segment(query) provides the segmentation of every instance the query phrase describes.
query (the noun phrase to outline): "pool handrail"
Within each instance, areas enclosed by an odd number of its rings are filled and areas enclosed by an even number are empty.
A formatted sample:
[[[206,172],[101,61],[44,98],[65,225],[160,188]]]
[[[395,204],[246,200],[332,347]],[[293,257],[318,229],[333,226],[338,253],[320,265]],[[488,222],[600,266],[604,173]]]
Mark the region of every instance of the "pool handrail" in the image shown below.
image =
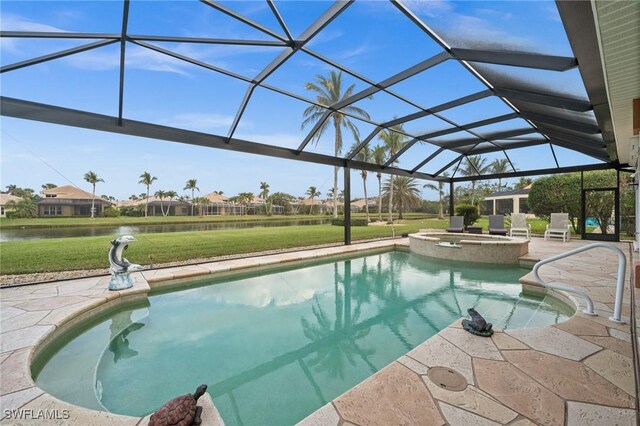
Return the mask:
[[[606,248],[613,251],[617,254],[619,259],[614,310],[613,316],[608,319],[617,323],[625,323],[621,318],[621,314],[624,288],[624,283],[626,268],[626,256],[622,250],[609,243],[598,242],[580,247],[540,261],[536,263],[532,271],[535,278],[538,283],[546,288],[556,289],[574,293],[583,297],[587,305],[586,309],[582,312],[589,315],[598,316],[594,310],[593,301],[584,290],[558,283],[547,283],[540,277],[538,271],[543,265],[586,251],[596,248]]]

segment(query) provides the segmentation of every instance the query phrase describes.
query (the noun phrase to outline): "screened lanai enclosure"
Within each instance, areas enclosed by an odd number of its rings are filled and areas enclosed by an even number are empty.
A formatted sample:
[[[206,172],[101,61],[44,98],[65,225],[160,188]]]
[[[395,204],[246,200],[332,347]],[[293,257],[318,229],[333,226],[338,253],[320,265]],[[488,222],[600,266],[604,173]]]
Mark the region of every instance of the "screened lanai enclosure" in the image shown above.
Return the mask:
[[[626,167],[629,161],[617,143],[598,36],[598,16],[591,2],[497,2],[494,9],[467,14],[460,2],[376,1],[298,2],[273,0],[248,2],[224,1],[156,2],[126,1],[61,3],[61,10],[71,7],[78,12],[100,18],[98,26],[87,20],[65,27],[40,15],[35,1],[32,16],[21,22],[6,20],[0,34],[4,46],[31,46],[27,49],[4,49],[1,63],[2,82],[1,113],[5,116],[327,165],[344,168],[345,199],[350,199],[349,171],[355,169],[450,183],[501,178]],[[478,155],[507,161],[504,173],[482,172],[462,175],[461,166],[466,158]],[[310,89],[309,82],[320,84],[319,75],[329,79],[340,76],[343,96],[331,100]],[[381,134],[401,142],[382,162],[361,154],[381,140]],[[347,118],[353,126],[342,132],[341,148],[337,147],[331,123]],[[82,80],[65,78],[70,65],[82,71]],[[175,113],[172,119],[154,112],[159,103]],[[256,118],[268,119],[270,129],[255,129]],[[216,122],[214,129],[200,125],[204,119]],[[4,15],[11,14],[11,2],[4,2]],[[350,242],[349,226],[345,226],[345,242]],[[544,35],[535,35],[538,27],[544,27]],[[304,118],[312,118],[307,126],[300,126]],[[345,203],[346,217],[348,225],[349,203]]]

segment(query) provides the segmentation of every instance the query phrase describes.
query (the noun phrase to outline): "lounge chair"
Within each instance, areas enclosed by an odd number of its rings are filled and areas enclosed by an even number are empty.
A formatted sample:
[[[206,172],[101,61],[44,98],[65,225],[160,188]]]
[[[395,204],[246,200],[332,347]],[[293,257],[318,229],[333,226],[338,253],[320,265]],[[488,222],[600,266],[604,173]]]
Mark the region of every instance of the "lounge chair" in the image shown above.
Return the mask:
[[[523,213],[513,213],[511,216],[511,224],[509,232],[509,236],[511,237],[515,235],[526,235],[527,240],[531,239],[531,225],[526,223],[526,215]]]
[[[504,227],[504,215],[489,215],[489,235],[499,235],[506,236],[507,231]]]
[[[570,238],[569,231],[570,233],[570,226],[569,222],[568,213],[552,213],[551,215],[550,224],[547,225],[546,230],[544,235],[544,239],[546,240],[553,237],[562,237],[563,241],[564,242]]]
[[[450,219],[450,227],[446,229],[447,232],[458,233],[463,233],[464,231],[464,217],[460,216],[451,216]]]

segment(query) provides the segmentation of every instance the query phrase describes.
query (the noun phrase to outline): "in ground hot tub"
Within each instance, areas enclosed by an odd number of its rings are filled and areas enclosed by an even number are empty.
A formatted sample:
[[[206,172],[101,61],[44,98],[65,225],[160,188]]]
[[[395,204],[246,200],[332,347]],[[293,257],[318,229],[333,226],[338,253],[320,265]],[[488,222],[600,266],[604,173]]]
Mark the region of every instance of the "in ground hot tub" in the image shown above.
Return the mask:
[[[422,255],[441,259],[456,260],[485,263],[518,264],[520,257],[528,253],[528,240],[508,237],[485,235],[453,234],[442,232],[421,232],[409,235],[410,247],[411,252]]]

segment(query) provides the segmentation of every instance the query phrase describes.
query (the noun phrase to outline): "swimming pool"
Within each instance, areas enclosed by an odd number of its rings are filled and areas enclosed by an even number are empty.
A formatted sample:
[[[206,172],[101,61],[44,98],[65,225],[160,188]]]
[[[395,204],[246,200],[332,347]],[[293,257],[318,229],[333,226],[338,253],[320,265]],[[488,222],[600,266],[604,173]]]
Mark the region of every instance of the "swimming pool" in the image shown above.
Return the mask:
[[[60,342],[35,360],[33,370],[37,385],[54,396],[77,405],[131,415],[145,415],[175,396],[193,391],[199,383],[207,383],[215,403],[227,424],[293,424],[382,368],[462,316],[472,305],[497,327],[508,328],[549,325],[567,319],[574,310],[553,298],[538,298],[522,295],[518,279],[528,271],[519,267],[457,263],[425,258],[404,252],[392,251],[355,258],[294,265],[266,272],[250,272],[223,278],[194,281],[192,287],[174,292],[156,293],[137,305],[111,313],[107,318],[98,319]]]

